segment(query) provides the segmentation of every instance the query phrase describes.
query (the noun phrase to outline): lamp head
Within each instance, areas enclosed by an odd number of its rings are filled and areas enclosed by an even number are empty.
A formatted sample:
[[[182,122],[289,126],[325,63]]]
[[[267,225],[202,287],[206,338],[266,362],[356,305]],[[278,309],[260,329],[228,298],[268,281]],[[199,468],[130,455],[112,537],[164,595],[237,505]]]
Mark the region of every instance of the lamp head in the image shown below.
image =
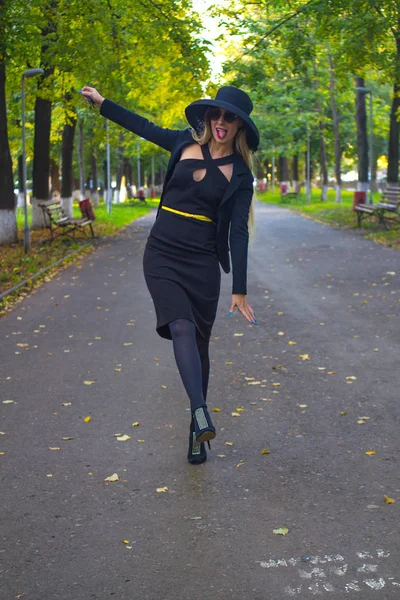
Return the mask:
[[[44,72],[44,70],[40,68],[36,68],[32,69],[29,69],[25,71],[24,72],[22,75],[23,79],[24,77],[26,78],[33,77],[38,75],[42,75]]]

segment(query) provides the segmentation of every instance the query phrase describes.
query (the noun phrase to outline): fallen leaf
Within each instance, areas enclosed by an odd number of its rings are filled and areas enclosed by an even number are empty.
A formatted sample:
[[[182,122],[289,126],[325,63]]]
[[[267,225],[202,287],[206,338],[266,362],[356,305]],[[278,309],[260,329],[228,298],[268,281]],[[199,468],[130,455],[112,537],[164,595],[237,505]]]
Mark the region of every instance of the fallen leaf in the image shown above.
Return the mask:
[[[144,443],[145,440],[141,439],[138,439],[137,442],[140,443]]]
[[[109,482],[114,482],[119,481],[119,477],[117,473],[114,473],[114,474],[106,478],[104,481]]]
[[[61,440],[64,441],[72,440],[75,438],[71,437],[62,437]]]
[[[340,411],[340,415],[345,416],[347,415],[347,412],[346,411],[342,411],[341,413]]]
[[[363,420],[359,420],[358,419],[357,424],[361,424],[359,425],[364,424],[365,424],[365,421]]]
[[[115,368],[114,371],[117,372],[121,372],[121,368]]]
[[[236,465],[237,468],[242,466],[246,463],[243,461],[241,461],[237,464]]]
[[[213,412],[221,412],[221,409],[217,407],[215,407],[211,410],[213,410]]]
[[[227,365],[231,365],[234,363],[231,361],[226,361],[225,364]]]
[[[168,491],[168,487],[159,487],[161,488],[157,488],[156,491],[158,493],[164,493]]]
[[[122,540],[122,543],[125,544],[129,544],[129,540]]]
[[[284,336],[286,334],[283,332],[278,332],[279,337],[280,336]]]
[[[365,454],[369,456],[377,454],[376,453],[376,451],[372,450],[370,451],[366,451]]]
[[[84,422],[87,423],[91,421],[91,416],[89,416],[91,415],[87,416],[84,418]]]
[[[232,412],[231,415],[233,417],[240,417],[240,413],[236,412]]]
[[[241,337],[245,334],[241,333],[234,333],[234,336],[237,337]]]
[[[305,404],[299,404],[298,407],[302,408],[306,408],[309,406]]]
[[[5,400],[1,402],[4,404],[10,404],[15,403],[14,400]]]
[[[347,375],[346,380],[355,380],[358,378],[354,376],[348,376]]]
[[[226,457],[226,455],[220,454],[218,454],[217,457],[224,458]]]
[[[235,444],[232,442],[225,442],[225,445],[229,446],[233,446]]]
[[[286,536],[289,531],[287,527],[280,527],[282,528],[275,529],[274,528],[273,533],[277,535],[281,535]]]
[[[70,406],[73,404],[70,402],[67,403],[67,402],[64,403],[62,403],[62,406],[66,406],[64,407]]]
[[[123,345],[126,346],[130,346],[134,344],[132,343],[124,343]]]
[[[138,427],[140,424],[140,422],[135,422],[133,423],[132,424],[133,427]]]
[[[124,435],[117,437],[117,441],[126,441],[132,438],[129,437],[131,436],[129,436],[125,434],[126,435]]]
[[[249,385],[260,385],[261,383],[261,381],[252,381],[247,384]]]
[[[163,389],[167,389],[169,387],[165,385],[161,385],[162,390]]]
[[[49,450],[54,451],[60,450],[60,448],[58,447],[49,447]]]
[[[244,379],[247,381],[253,381],[256,379],[253,377],[245,377]]]
[[[273,383],[272,386],[274,387],[278,387],[282,384],[278,383]]]
[[[4,455],[7,453],[5,451],[1,451],[0,454],[0,455]]]
[[[385,494],[384,499],[385,503],[388,504],[392,504],[396,502],[395,499],[392,498],[386,495]]]
[[[265,448],[261,451],[261,455],[265,455],[270,454],[270,451]]]
[[[236,412],[240,412],[239,413],[244,411],[244,408],[243,407],[238,407],[236,410],[238,411]]]
[[[296,345],[297,343],[298,342],[290,341],[289,340],[288,345]]]
[[[94,384],[95,382],[96,381],[91,381],[87,380],[83,382],[85,386],[86,385],[88,386]]]
[[[308,360],[310,360],[309,354],[301,354],[303,355],[299,355],[299,356],[303,361]]]

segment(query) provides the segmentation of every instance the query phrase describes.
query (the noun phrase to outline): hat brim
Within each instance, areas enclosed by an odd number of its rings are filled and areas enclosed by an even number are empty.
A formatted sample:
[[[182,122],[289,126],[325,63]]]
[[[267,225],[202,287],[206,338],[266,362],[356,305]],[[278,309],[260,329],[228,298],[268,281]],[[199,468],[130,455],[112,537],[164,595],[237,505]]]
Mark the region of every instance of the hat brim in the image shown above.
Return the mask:
[[[223,101],[208,99],[196,101],[187,106],[185,110],[186,117],[189,123],[196,131],[201,130],[204,126],[204,119],[207,108],[215,106],[232,112],[242,119],[246,127],[247,140],[250,148],[254,151],[256,151],[259,145],[259,133],[257,127],[249,116],[243,111],[231,104]]]

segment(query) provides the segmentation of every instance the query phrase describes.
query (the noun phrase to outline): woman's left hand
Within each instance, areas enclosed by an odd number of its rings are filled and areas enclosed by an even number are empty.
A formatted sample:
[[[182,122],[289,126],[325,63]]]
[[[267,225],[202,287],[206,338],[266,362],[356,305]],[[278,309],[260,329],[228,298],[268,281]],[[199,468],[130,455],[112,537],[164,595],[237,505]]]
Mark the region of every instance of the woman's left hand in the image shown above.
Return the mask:
[[[228,313],[229,317],[233,312],[236,306],[239,310],[248,321],[253,324],[258,324],[256,320],[254,311],[251,307],[247,302],[246,295],[242,294],[232,294],[232,303]]]

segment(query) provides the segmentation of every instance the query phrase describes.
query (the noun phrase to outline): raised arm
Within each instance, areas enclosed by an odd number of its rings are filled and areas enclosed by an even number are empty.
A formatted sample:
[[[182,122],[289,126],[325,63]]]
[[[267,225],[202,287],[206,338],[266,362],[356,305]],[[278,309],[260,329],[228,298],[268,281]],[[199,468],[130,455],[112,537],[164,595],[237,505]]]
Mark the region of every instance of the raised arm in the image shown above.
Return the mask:
[[[95,88],[86,86],[82,88],[82,95],[86,98],[91,98],[96,107],[100,108],[100,114],[103,116],[151,142],[171,152],[176,145],[182,132],[179,130],[173,130],[160,127],[141,116],[124,108],[117,104],[101,96]]]

